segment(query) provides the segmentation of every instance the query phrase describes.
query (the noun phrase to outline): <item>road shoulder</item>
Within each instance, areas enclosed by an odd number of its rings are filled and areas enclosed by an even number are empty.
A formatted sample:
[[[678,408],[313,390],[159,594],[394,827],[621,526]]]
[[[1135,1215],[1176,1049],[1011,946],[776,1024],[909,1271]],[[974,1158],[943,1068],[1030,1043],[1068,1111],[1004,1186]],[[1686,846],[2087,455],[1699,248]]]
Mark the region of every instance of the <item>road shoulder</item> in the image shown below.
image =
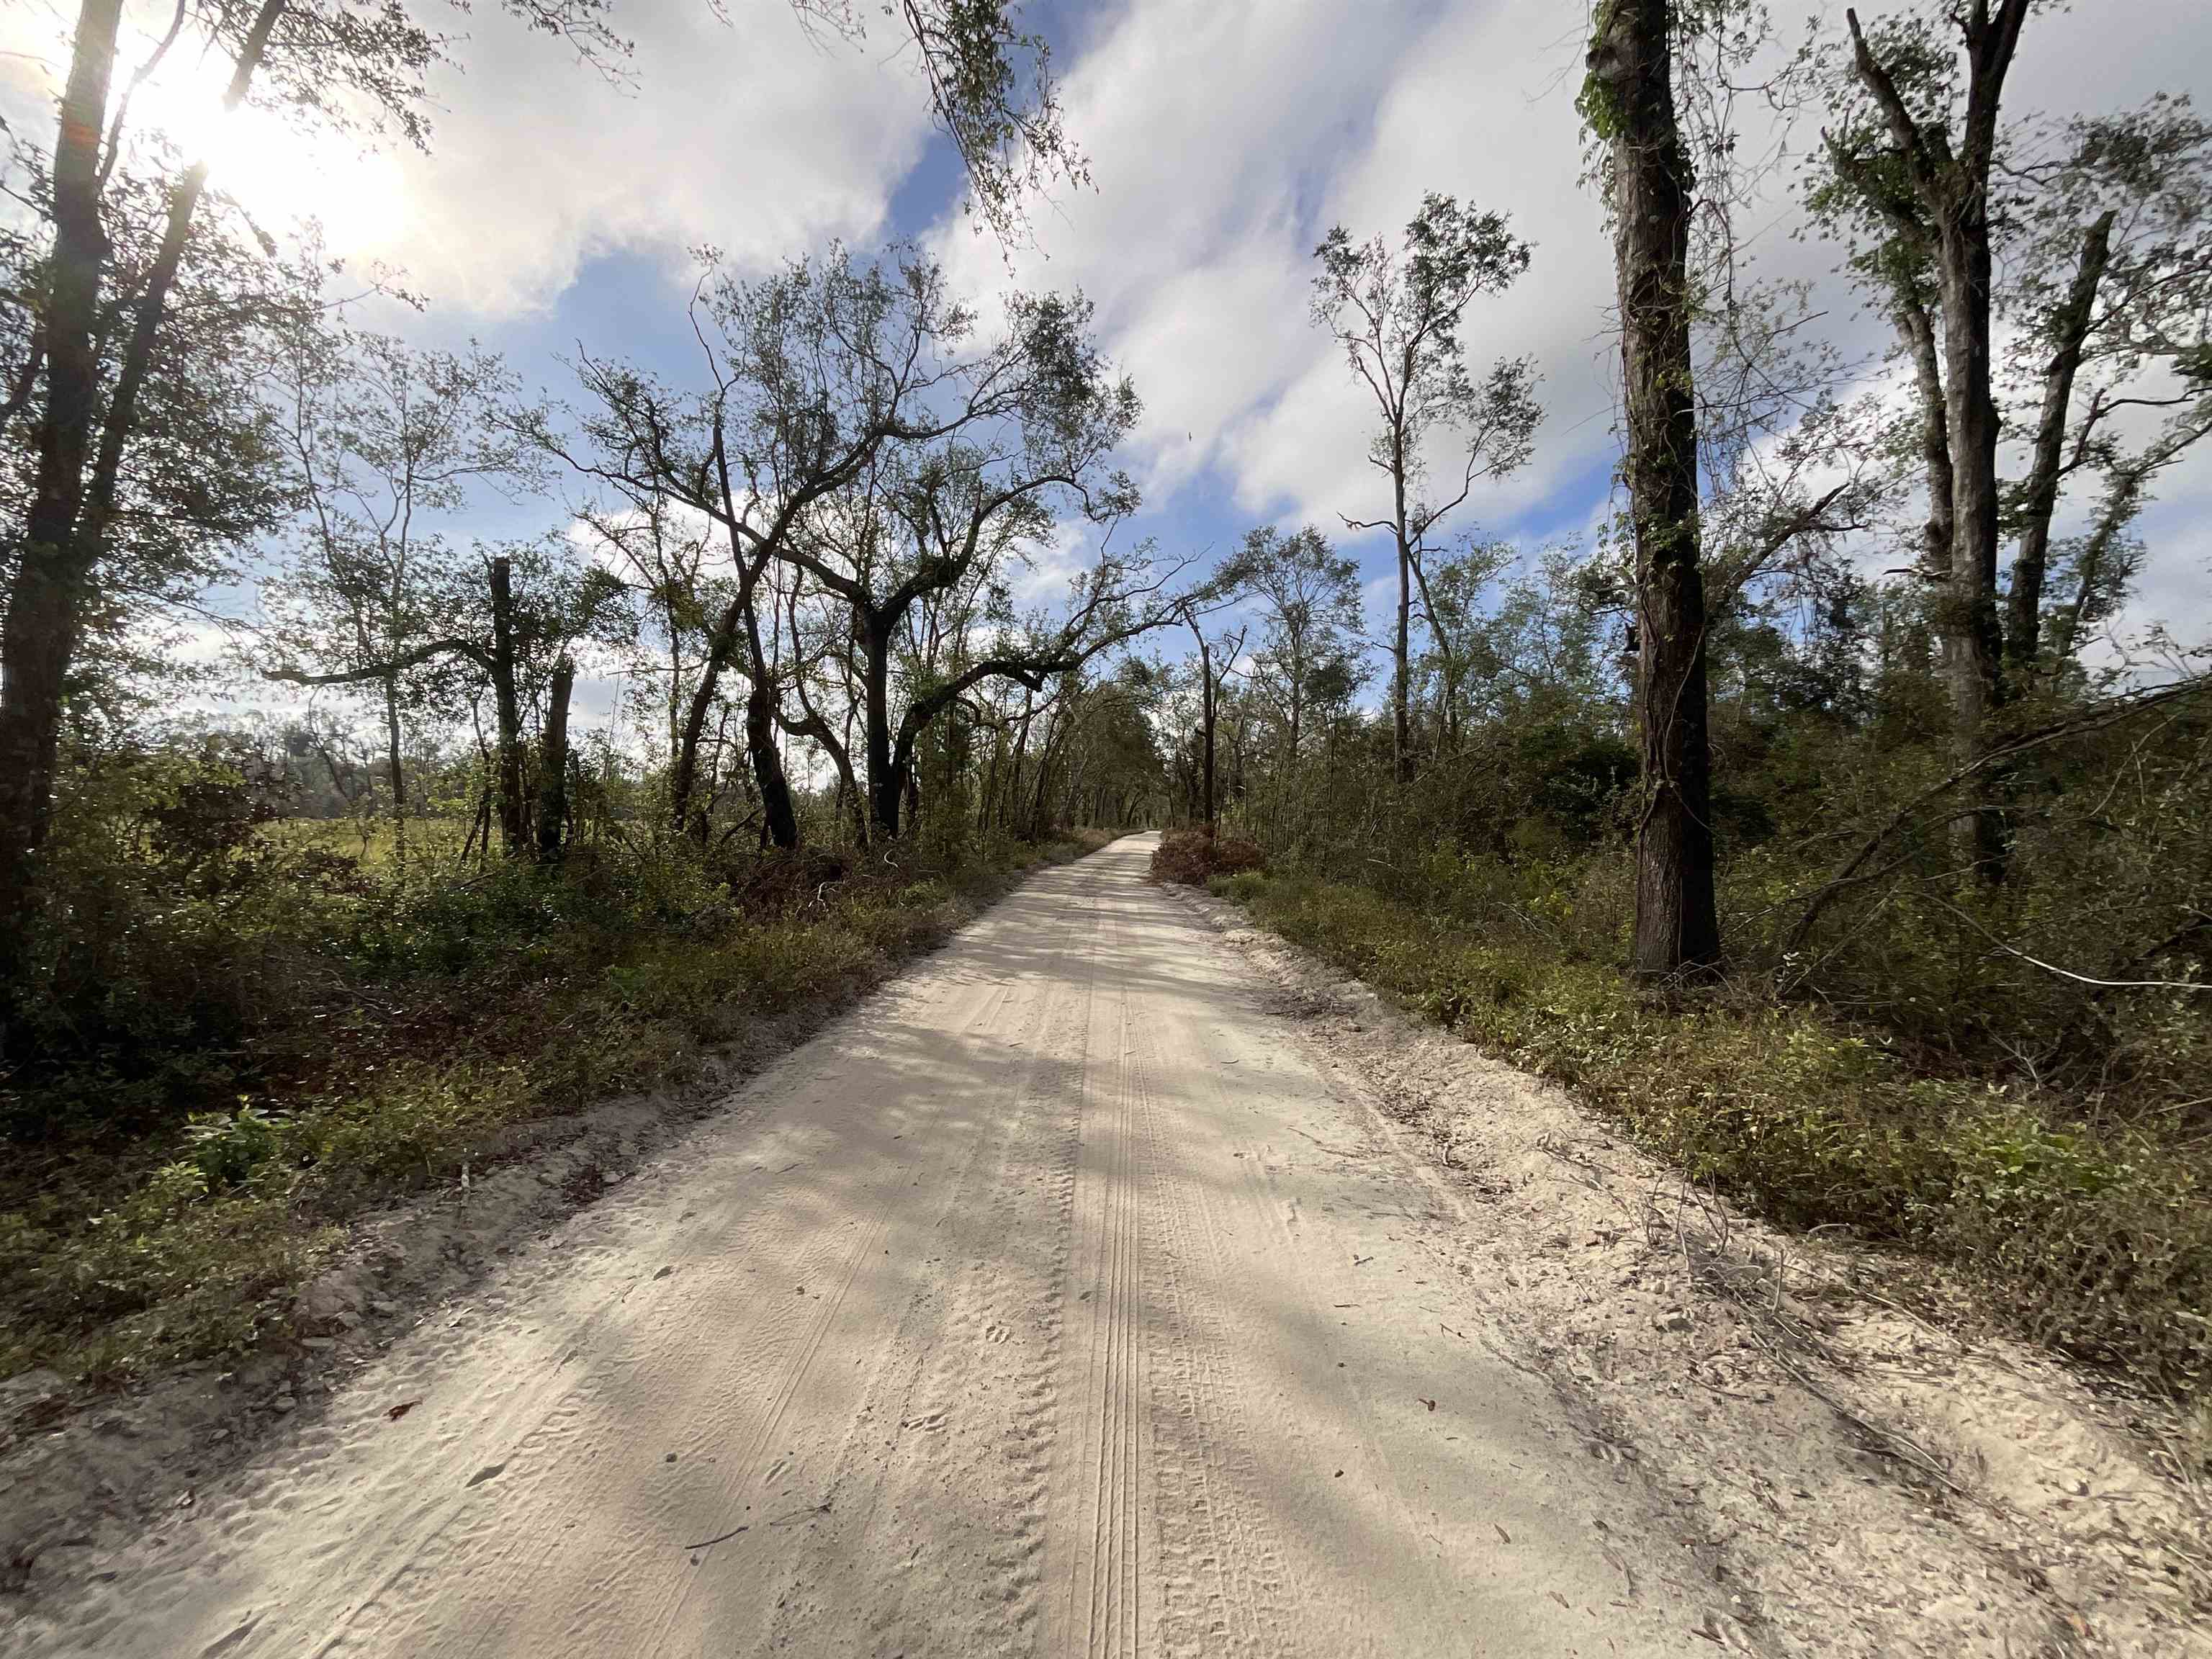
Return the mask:
[[[418,1331],[459,1320],[518,1295],[518,1279],[562,1238],[590,1237],[640,1171],[715,1119],[734,1125],[758,1109],[750,1084],[829,1025],[898,993],[941,952],[1038,878],[1103,849],[1094,847],[1076,858],[1038,861],[926,949],[887,968],[884,976],[845,1000],[781,1015],[734,1015],[731,1038],[713,1047],[685,1086],[611,1097],[580,1111],[517,1121],[461,1176],[356,1217],[322,1272],[300,1289],[288,1328],[246,1354],[178,1367],[126,1390],[105,1393],[73,1387],[49,1372],[31,1372],[0,1382],[0,1630],[97,1583],[128,1547],[190,1511],[249,1464],[313,1436],[331,1403],[358,1375]]]
[[[2094,1389],[2061,1364],[1965,1324],[1926,1320],[1896,1298],[1898,1265],[1848,1243],[1794,1236],[1738,1213],[1639,1152],[1555,1087],[1486,1058],[1251,922],[1227,901],[1178,888],[1174,893],[1264,977],[1318,1065],[1421,1165],[1458,1216],[1451,1267],[1489,1287],[1498,1340],[1601,1431],[1597,1455],[1634,1463],[1711,1554],[1722,1579],[1705,1637],[1717,1644],[1834,1655],[2209,1654],[2203,1503],[2159,1469],[2160,1407]]]

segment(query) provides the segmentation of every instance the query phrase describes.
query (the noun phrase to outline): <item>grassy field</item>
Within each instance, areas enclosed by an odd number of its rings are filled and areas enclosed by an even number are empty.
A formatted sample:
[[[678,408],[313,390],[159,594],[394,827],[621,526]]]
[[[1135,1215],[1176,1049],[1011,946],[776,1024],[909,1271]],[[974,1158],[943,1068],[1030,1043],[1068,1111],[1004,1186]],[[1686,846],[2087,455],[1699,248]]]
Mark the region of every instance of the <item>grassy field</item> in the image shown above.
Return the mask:
[[[289,850],[315,850],[356,860],[368,869],[388,870],[395,862],[398,833],[390,817],[380,817],[369,820],[283,818],[259,826],[259,833],[273,845]],[[410,860],[450,867],[454,865],[469,837],[469,821],[455,817],[441,816],[410,819],[405,829]]]

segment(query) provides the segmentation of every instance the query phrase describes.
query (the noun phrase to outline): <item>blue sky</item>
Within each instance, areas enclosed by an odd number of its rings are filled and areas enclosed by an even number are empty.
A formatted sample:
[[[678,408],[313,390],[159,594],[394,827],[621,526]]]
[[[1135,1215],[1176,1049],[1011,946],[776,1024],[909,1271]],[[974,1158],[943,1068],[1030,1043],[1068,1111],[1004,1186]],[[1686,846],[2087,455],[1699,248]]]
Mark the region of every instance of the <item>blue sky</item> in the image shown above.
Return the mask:
[[[586,231],[571,250],[513,250],[513,289],[489,299],[482,276],[441,294],[444,251],[403,242],[390,252],[431,300],[428,312],[392,324],[425,342],[476,337],[557,395],[575,345],[627,357],[680,385],[693,378],[696,352],[683,319],[686,239],[715,240],[743,266],[842,236],[862,247],[906,239],[933,247],[973,292],[1021,284],[1084,288],[1097,300],[1109,349],[1135,374],[1148,409],[1147,431],[1129,459],[1146,487],[1146,509],[1117,536],[1153,536],[1172,553],[1231,547],[1256,522],[1314,520],[1342,537],[1339,514],[1372,518],[1379,504],[1364,477],[1364,395],[1303,310],[1313,245],[1339,216],[1363,233],[1395,227],[1429,186],[1482,195],[1479,176],[1432,179],[1408,166],[1394,185],[1352,175],[1395,173],[1383,127],[1413,125],[1398,84],[1442,21],[1496,10],[1522,29],[1544,7],[1454,7],[1438,1],[1394,9],[1387,24],[1358,27],[1364,46],[1340,58],[1341,80],[1322,76],[1352,13],[1318,6],[1224,7],[1200,25],[1170,7],[1032,5],[1026,21],[1047,33],[1068,94],[1070,126],[1091,158],[1096,185],[1035,204],[1031,246],[1009,252],[958,217],[963,178],[950,144],[920,119],[852,166],[880,191],[878,211],[824,215],[822,232],[776,250],[732,234],[711,206],[698,226]],[[1565,441],[1542,490],[1521,488],[1475,505],[1466,523],[1530,542],[1581,532],[1606,497],[1609,414],[1593,340],[1572,374]],[[909,65],[880,38],[857,50],[813,45],[766,3],[746,10],[748,46],[824,78],[875,83],[927,118]],[[406,165],[432,196],[453,170],[472,170],[497,134],[477,125],[486,70],[477,66],[462,84],[432,156]],[[1571,112],[1564,92],[1550,100],[1551,185],[1595,237],[1596,206],[1571,191],[1576,162]],[[576,118],[656,98],[657,40],[641,27],[639,91],[619,98],[581,80],[567,89]],[[1196,331],[1221,369],[1193,400],[1187,374],[1157,372],[1179,356],[1176,327]],[[1297,428],[1304,453],[1289,471],[1251,463],[1267,428]],[[1573,64],[1574,40],[1551,28],[1553,52],[1527,66],[1525,99]],[[483,527],[510,534],[547,526],[544,507],[484,503]],[[1521,350],[1517,332],[1472,316],[1469,341],[1482,357]],[[1108,125],[1095,118],[1133,76],[1147,82],[1143,106]],[[513,75],[538,42],[504,42],[486,29],[481,46]],[[1164,341],[1158,288],[1195,284]],[[1349,538],[1377,580],[1389,574],[1387,543]],[[1240,65],[1309,74],[1303,90],[1277,72],[1223,92]],[[1592,287],[1580,327],[1595,336],[1601,289]],[[1138,282],[1117,269],[1146,242]],[[1325,428],[1328,480],[1310,464]],[[1540,263],[1528,290],[1559,289]],[[1181,180],[1183,200],[1147,225]],[[1189,216],[1218,202],[1224,210],[1209,225]],[[780,145],[805,144],[803,128],[779,134]],[[532,81],[567,66],[531,63]],[[1158,123],[1157,105],[1182,109]]]
[[[625,0],[621,27],[638,40],[633,87],[614,88],[479,3],[453,71],[438,76],[431,153],[364,155],[343,143],[246,127],[229,136],[216,174],[270,222],[312,207],[341,252],[398,264],[431,305],[390,320],[423,342],[477,337],[506,355],[528,383],[565,390],[559,358],[581,343],[685,381],[693,366],[683,313],[694,243],[714,242],[749,270],[841,238],[862,249],[905,236],[937,252],[958,284],[980,297],[1010,283],[1082,289],[1095,301],[1106,348],[1135,378],[1148,414],[1126,458],[1148,496],[1137,533],[1177,552],[1230,546],[1252,525],[1381,516],[1364,447],[1372,415],[1340,356],[1304,315],[1314,243],[1339,220],[1359,235],[1395,229],[1431,189],[1505,210],[1535,249],[1529,273],[1507,295],[1477,303],[1462,331],[1474,361],[1530,353],[1541,368],[1547,419],[1530,467],[1478,493],[1461,523],[1529,545],[1585,535],[1607,507],[1613,457],[1610,256],[1599,204],[1583,181],[1576,90],[1587,8],[1540,0],[1044,0],[1027,11],[1053,41],[1070,130],[1092,161],[1094,188],[1058,191],[1032,206],[1033,245],[1008,253],[957,220],[958,173],[910,59],[872,3],[859,7],[876,33],[860,46],[808,38],[783,1]],[[2119,108],[2158,90],[2212,94],[2212,28],[2197,0],[2102,0],[2034,17],[2008,97],[2010,110]],[[2212,453],[2169,477],[2143,526],[2154,551],[2128,625],[2164,617],[2201,636],[2212,539]],[[1795,202],[1779,187],[1742,216],[1761,271],[1814,280],[1832,338],[1871,362],[1886,331],[1832,276],[1834,249],[1793,238]],[[0,104],[21,111],[51,96],[53,50],[74,5],[24,0],[0,19]],[[554,527],[558,502],[485,507],[480,528],[514,534]],[[1809,18],[1839,30],[1841,5],[1780,0],[1779,33],[1793,40]],[[1354,545],[1378,589],[1389,586],[1387,549],[1373,536]],[[155,0],[130,0],[140,31],[167,19]]]

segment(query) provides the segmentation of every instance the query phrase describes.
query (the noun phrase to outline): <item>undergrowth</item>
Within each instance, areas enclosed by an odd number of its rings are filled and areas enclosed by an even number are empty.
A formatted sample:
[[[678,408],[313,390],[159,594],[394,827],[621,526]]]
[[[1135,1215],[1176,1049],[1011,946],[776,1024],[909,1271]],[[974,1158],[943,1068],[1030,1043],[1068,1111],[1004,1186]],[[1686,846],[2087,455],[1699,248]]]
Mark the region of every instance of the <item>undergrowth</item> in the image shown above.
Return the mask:
[[[1232,835],[1221,835],[1201,829],[1167,830],[1149,860],[1149,874],[1152,880],[1203,887],[1214,877],[1228,877],[1262,868],[1265,861],[1261,848],[1253,841]]]
[[[1763,1212],[1802,1226],[1842,1224],[1866,1238],[1911,1246],[1960,1269],[2014,1328],[2066,1352],[2122,1367],[2185,1397],[2204,1398],[2212,1371],[2212,1148],[2121,1122],[2085,1123],[2030,1090],[1933,1070],[1878,1033],[1856,1029],[1824,1008],[1745,992],[1668,1000],[1637,991],[1610,962],[1577,955],[1542,926],[1544,906],[1569,901],[1541,890],[1520,896],[1523,927],[1476,929],[1354,884],[1246,872],[1211,884],[1279,933],[1399,998],[1489,1053],[1570,1086],[1655,1154]]]
[[[0,1377],[39,1366],[94,1384],[122,1382],[169,1364],[243,1350],[288,1327],[290,1301],[363,1208],[455,1177],[508,1127],[624,1092],[682,1086],[708,1051],[763,1016],[836,1010],[947,935],[1030,865],[1080,856],[1108,837],[1079,830],[1042,847],[996,840],[930,864],[771,856],[722,870],[678,848],[580,860],[556,875],[519,865],[414,880],[276,836],[242,839],[206,861],[212,876],[197,886],[165,864],[142,891],[89,892],[116,919],[78,930],[49,957],[47,1061],[0,1078],[9,1152],[0,1175]]]

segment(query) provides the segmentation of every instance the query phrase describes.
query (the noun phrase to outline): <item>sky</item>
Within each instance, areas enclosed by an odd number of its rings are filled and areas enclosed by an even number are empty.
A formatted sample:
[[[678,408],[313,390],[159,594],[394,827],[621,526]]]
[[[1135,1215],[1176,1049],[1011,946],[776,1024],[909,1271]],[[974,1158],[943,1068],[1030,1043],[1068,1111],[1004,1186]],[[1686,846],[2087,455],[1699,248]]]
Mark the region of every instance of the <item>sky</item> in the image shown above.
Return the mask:
[[[1577,0],[1056,0],[1026,9],[1052,42],[1070,132],[1090,158],[1093,183],[1032,203],[1030,245],[1007,248],[961,218],[959,168],[930,123],[924,86],[884,18],[861,46],[808,35],[782,0],[624,0],[617,19],[637,45],[627,85],[614,85],[482,4],[456,19],[458,70],[438,75],[429,154],[374,152],[244,124],[211,143],[219,179],[270,217],[317,207],[334,251],[399,268],[428,307],[390,320],[426,343],[474,337],[506,355],[527,383],[565,391],[564,353],[624,355],[680,381],[693,373],[684,309],[700,243],[754,270],[839,238],[861,249],[905,238],[936,252],[962,289],[983,297],[1009,286],[1079,288],[1095,301],[1105,349],[1135,379],[1146,413],[1125,460],[1145,489],[1146,510],[1128,529],[1176,553],[1226,549],[1255,524],[1322,524],[1358,553],[1376,596],[1392,586],[1387,542],[1345,535],[1342,518],[1376,518],[1386,499],[1364,458],[1372,404],[1306,310],[1315,246],[1331,225],[1395,234],[1429,190],[1504,211],[1534,250],[1528,272],[1507,295],[1477,301],[1462,329],[1472,360],[1533,355],[1547,416],[1530,466],[1480,488],[1455,522],[1529,546],[1587,535],[1609,508],[1615,457],[1611,254],[1599,201],[1585,183],[1575,96],[1587,15]],[[2008,95],[2008,111],[2121,108],[2160,89],[2212,97],[2212,23],[2197,0],[2085,0],[2031,21]],[[2141,527],[2154,550],[2127,624],[2162,617],[2201,637],[2212,564],[2212,453],[2166,478]],[[1884,329],[1829,272],[1835,250],[1793,238],[1799,212],[1779,188],[1741,220],[1768,271],[1822,278],[1823,325],[1850,350],[1877,351]],[[0,31],[0,79],[32,86],[71,6],[16,0]],[[1778,33],[1795,41],[1809,16],[1840,31],[1841,5],[1780,0]],[[504,531],[550,528],[557,501],[486,508]],[[182,93],[155,112],[197,132],[206,124]],[[135,0],[129,15],[143,26],[167,10]]]

